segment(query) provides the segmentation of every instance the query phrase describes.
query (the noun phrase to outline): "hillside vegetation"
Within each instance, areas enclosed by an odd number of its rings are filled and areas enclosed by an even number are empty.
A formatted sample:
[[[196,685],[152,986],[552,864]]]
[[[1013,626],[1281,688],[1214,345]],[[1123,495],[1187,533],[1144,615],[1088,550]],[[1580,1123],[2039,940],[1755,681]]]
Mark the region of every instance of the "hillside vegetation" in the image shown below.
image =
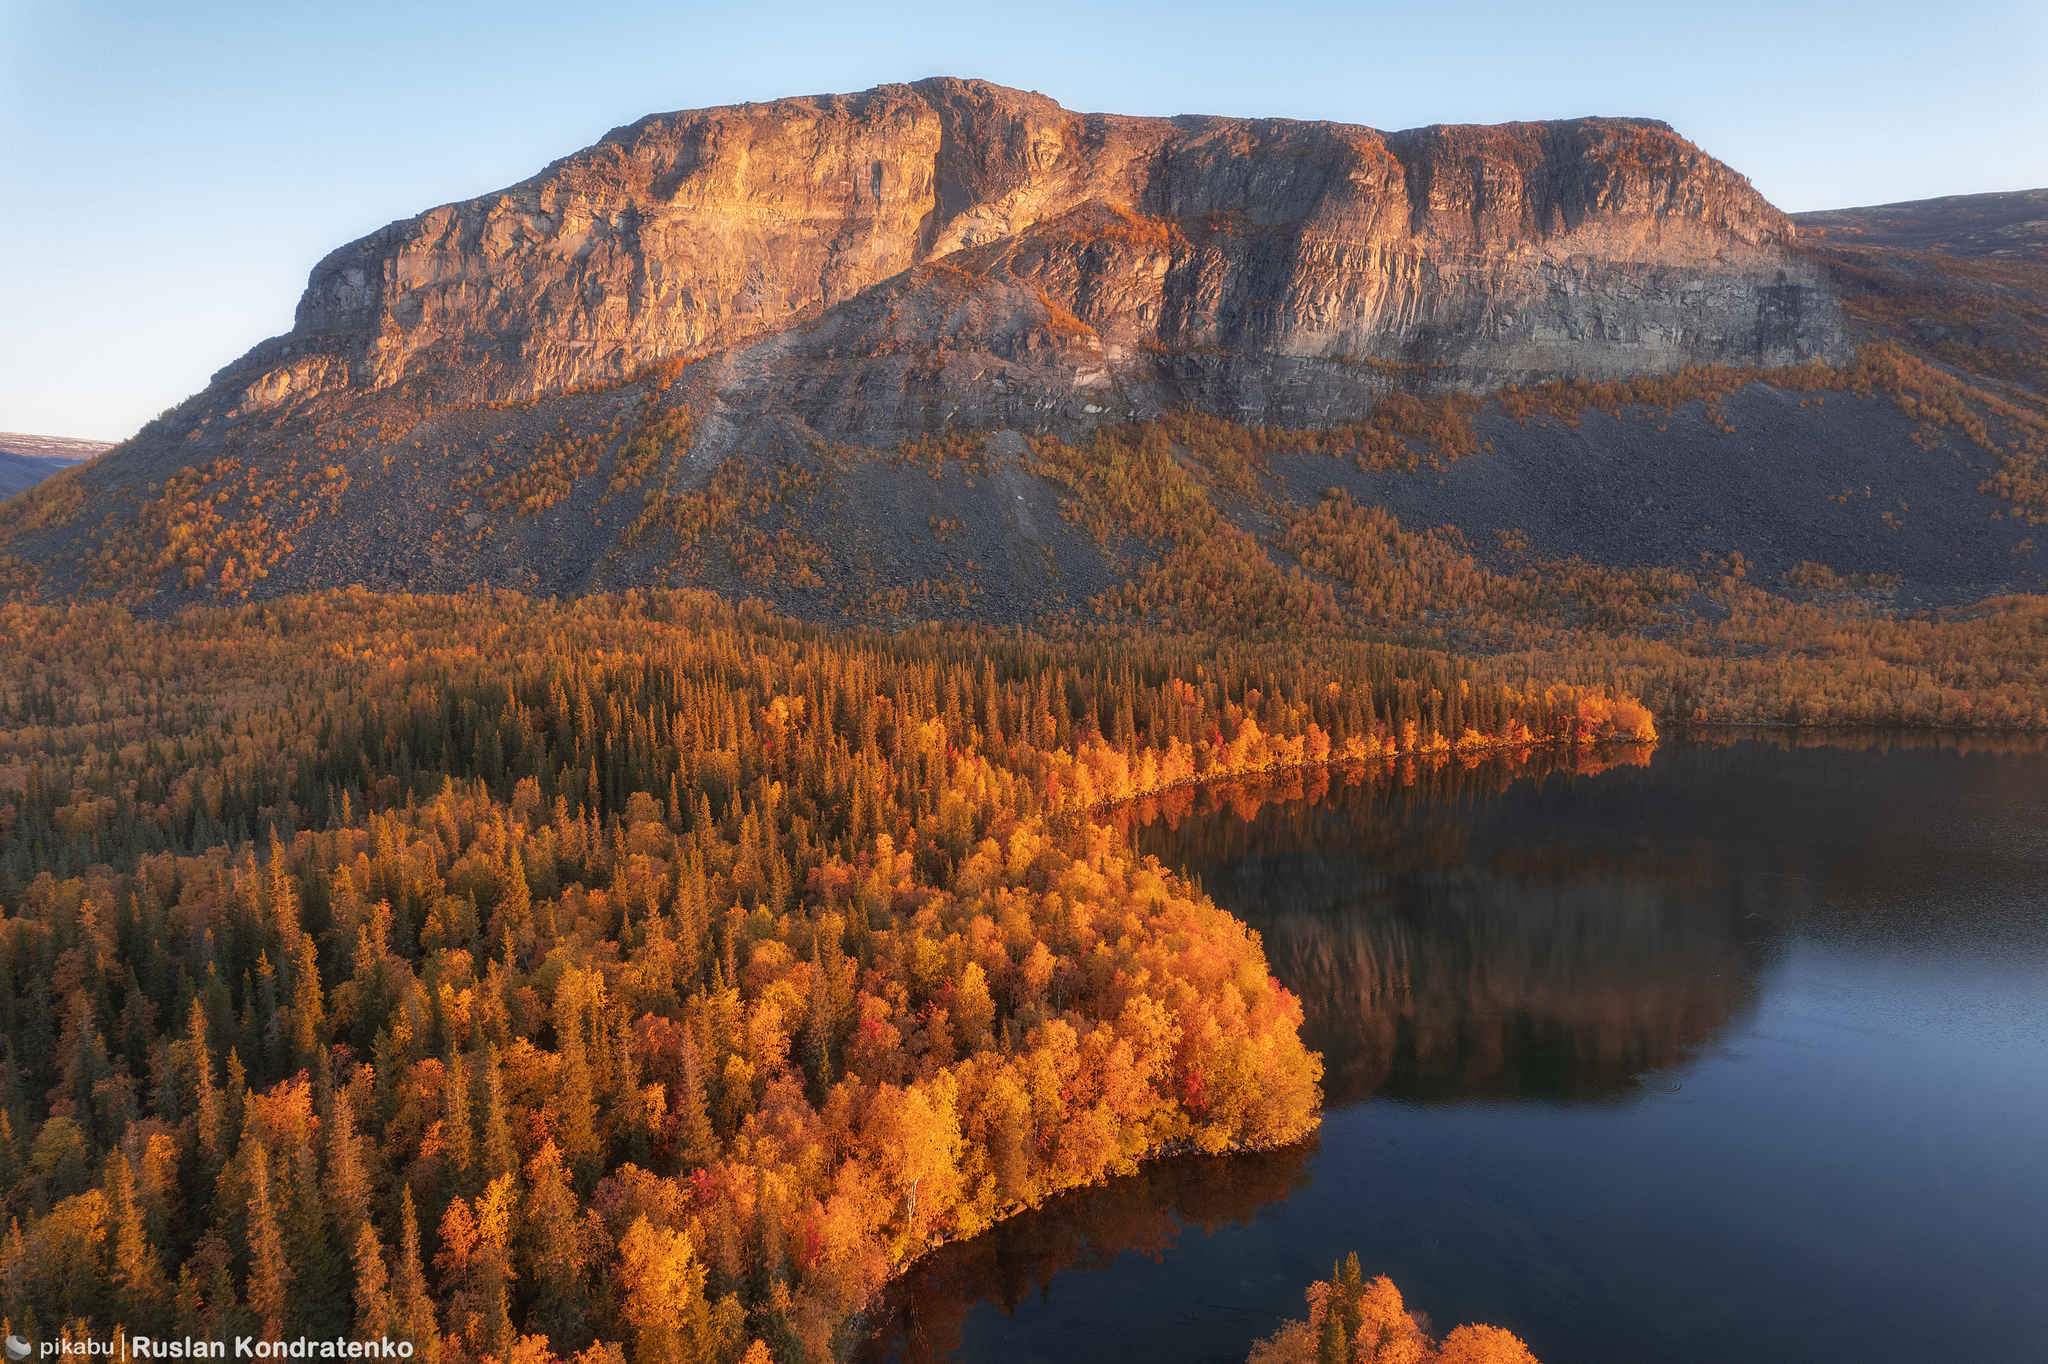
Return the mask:
[[[257,600],[322,580],[308,537],[375,545],[388,518],[410,518],[432,577],[452,578],[463,555],[522,555],[522,536],[556,544],[567,525],[602,549],[594,574],[542,581],[548,550],[506,579],[525,592],[648,579],[765,597],[783,610],[824,620],[903,627],[919,619],[1016,622],[1043,632],[1381,639],[1489,656],[1497,669],[1619,687],[1672,720],[2018,726],[2048,724],[2042,597],[2029,592],[2040,519],[2048,513],[2048,417],[2015,390],[2002,397],[1892,345],[1870,344],[1849,368],[1690,369],[1666,378],[1512,388],[1492,400],[1388,398],[1359,422],[1320,430],[1253,428],[1193,413],[1099,429],[1085,442],[1004,432],[935,434],[881,453],[795,436],[771,456],[753,446],[695,474],[688,366],[668,366],[613,395],[626,405],[587,429],[542,405],[472,417],[533,424],[536,453],[456,462],[453,479],[397,427],[337,430],[310,469],[289,451],[327,428],[286,426],[244,455],[177,473],[146,499],[133,523],[102,517],[76,564],[86,590],[161,620],[182,603]],[[1822,434],[1851,417],[1868,430],[1874,405],[1893,415],[1908,455],[1854,479],[1883,481],[1902,459],[1931,490],[1885,503],[1866,486],[1815,485],[1808,552],[1771,539],[1767,573],[1734,547],[1632,562],[1459,513],[1457,503],[1507,459],[1480,430],[1547,440],[1612,430],[1654,443],[1688,420],[1736,449],[1735,405],[1763,389]],[[84,487],[63,474],[0,509],[0,551],[89,525]],[[27,603],[60,596],[47,560],[0,552],[0,581]],[[1983,592],[1874,568],[1903,546],[1916,575],[1968,556],[1970,576],[1999,573],[2009,585]],[[1453,521],[1415,524],[1371,498],[1390,490],[1427,513],[1434,482]],[[563,410],[613,399],[570,395]]]

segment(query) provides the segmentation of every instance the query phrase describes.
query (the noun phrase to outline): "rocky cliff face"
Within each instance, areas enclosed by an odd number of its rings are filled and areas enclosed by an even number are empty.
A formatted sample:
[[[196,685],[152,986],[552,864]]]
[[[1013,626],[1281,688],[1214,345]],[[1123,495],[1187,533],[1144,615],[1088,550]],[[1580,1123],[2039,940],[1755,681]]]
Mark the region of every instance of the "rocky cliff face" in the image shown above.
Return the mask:
[[[1745,181],[1658,122],[1610,119],[1386,132],[1339,124],[1187,117],[1168,120],[1073,114],[1043,96],[940,78],[865,92],[647,117],[507,190],[401,221],[335,252],[315,268],[292,333],[262,344],[218,378],[249,412],[317,391],[390,390],[440,403],[512,400],[625,377],[657,359],[722,354],[724,403],[739,414],[787,406],[820,430],[919,427],[945,420],[1037,425],[1146,414],[1183,403],[1290,425],[1330,419],[1388,389],[1485,388],[1542,375],[1655,373],[1698,362],[1780,364],[1842,356],[1841,313],[1822,275],[1793,248],[1794,227]]]
[[[1327,123],[1070,114],[1048,99],[973,82],[934,80],[863,93],[651,117],[501,193],[436,209],[342,248],[316,267],[292,332],[261,345],[118,449],[0,506],[0,600],[93,595],[149,612],[354,583],[436,593],[481,584],[555,594],[654,584],[710,586],[827,619],[1074,623],[1158,551],[1074,519],[1071,483],[1024,441],[1192,408],[1250,425],[1314,427],[1362,419],[1392,390],[1426,396],[1538,379],[1668,372],[1688,363],[1779,365],[1848,359],[1839,282],[1742,178],[1654,121],[1612,120],[1382,132]],[[1752,394],[1728,401],[1734,424],[1700,407],[1595,432],[1521,425],[1496,402],[1473,419],[1477,458],[1417,478],[1327,454],[1275,454],[1258,498],[1228,505],[1262,547],[1286,533],[1284,511],[1336,484],[1403,520],[1622,566],[1696,562],[1734,549],[1777,574],[1807,559],[1952,589],[2014,580],[2028,524],[2009,518],[1989,538],[1974,463],[1930,461],[1908,414],[1888,407],[1860,418]],[[1839,507],[1842,488],[1894,485],[1916,528],[1821,543],[1811,509]],[[904,441],[951,428],[983,433],[943,448]]]

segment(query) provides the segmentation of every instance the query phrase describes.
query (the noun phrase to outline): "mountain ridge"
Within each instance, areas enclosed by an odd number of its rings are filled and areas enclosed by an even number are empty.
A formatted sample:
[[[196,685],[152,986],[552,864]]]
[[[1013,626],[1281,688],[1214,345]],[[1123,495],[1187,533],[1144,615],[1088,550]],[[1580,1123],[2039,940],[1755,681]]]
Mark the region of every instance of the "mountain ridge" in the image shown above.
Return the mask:
[[[1391,134],[1330,123],[1070,114],[1048,100],[974,82],[939,82],[646,118],[501,193],[431,210],[342,247],[314,269],[295,332],[264,342],[118,450],[0,509],[0,588],[16,598],[102,596],[151,615],[199,602],[348,586],[441,593],[479,585],[555,594],[695,583],[805,616],[899,623],[933,616],[1046,626],[1125,618],[1186,527],[1133,507],[1169,493],[1224,528],[1235,569],[1345,594],[1297,551],[1309,507],[1333,525],[1383,506],[1410,530],[1441,527],[1497,575],[1569,560],[1697,576],[1703,562],[1755,564],[1772,582],[1854,583],[1878,609],[1928,608],[2039,585],[2031,528],[2048,507],[2031,428],[2029,264],[1812,240],[1733,172],[1652,119],[1432,128]]]
[[[514,401],[629,376],[649,363],[807,335],[818,318],[893,279],[900,301],[924,313],[954,310],[963,290],[992,313],[952,339],[1002,356],[1026,387],[1094,389],[1129,381],[1140,397],[1120,410],[1200,406],[1213,363],[1184,374],[1172,356],[1244,350],[1287,363],[1367,359],[1420,366],[1435,387],[1487,387],[1558,372],[1608,377],[1702,362],[1785,363],[1844,357],[1838,318],[1819,274],[1789,249],[1797,230],[1736,174],[1653,120],[1592,119],[1481,128],[1445,124],[1390,134],[1351,125],[1189,116],[1166,120],[1068,112],[1045,97],[938,77],[907,86],[645,117],[503,191],[435,208],[339,248],[314,268],[290,333],[263,343],[215,377],[260,411],[307,392],[404,387],[432,401]],[[1293,383],[1353,403],[1399,386],[1355,364]],[[938,282],[904,273],[979,247],[982,270]],[[1268,366],[1223,365],[1237,385]],[[990,252],[994,243],[1030,237],[1026,251]]]
[[[0,431],[0,499],[12,497],[56,473],[97,457],[113,447],[109,442]]]

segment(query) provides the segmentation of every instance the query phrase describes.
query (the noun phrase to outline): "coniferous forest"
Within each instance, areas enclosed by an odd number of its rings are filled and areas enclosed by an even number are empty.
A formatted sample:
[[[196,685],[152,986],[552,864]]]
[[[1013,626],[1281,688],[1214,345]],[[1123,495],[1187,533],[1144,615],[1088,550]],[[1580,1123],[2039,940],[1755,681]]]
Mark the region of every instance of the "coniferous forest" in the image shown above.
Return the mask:
[[[1258,938],[1092,812],[1211,777],[1333,762],[1395,780],[1431,764],[1655,738],[1649,712],[1614,686],[1365,641],[1103,635],[1064,643],[985,627],[839,634],[699,593],[634,593],[559,603],[505,594],[423,599],[349,591],[139,623],[113,606],[6,607],[0,819],[0,1190],[7,1202],[0,1282],[9,1327],[49,1338],[404,1340],[434,1360],[821,1361],[845,1353],[879,1287],[927,1248],[1163,1152],[1248,1150],[1295,1142],[1317,1126],[1321,1061],[1300,1042],[1301,1006],[1269,973]]]

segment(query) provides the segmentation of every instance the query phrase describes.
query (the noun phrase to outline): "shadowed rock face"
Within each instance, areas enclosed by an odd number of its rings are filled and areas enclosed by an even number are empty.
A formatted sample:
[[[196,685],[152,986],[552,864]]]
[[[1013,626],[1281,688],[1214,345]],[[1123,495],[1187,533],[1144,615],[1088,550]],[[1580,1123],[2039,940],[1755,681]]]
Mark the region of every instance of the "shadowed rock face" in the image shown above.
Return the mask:
[[[1839,307],[1818,270],[1793,249],[1794,227],[1743,179],[1656,121],[1607,119],[1385,132],[1339,124],[1190,117],[1169,120],[1069,113],[1048,98],[975,82],[937,79],[860,93],[652,116],[502,192],[434,209],[341,248],[315,267],[292,333],[262,344],[218,377],[252,411],[318,390],[391,388],[439,402],[512,400],[625,376],[658,358],[727,352],[723,399],[734,415],[792,409],[821,431],[927,425],[932,419],[1038,425],[1144,415],[1180,404],[1298,424],[1328,419],[1390,389],[1484,388],[1543,375],[1657,373],[1695,362],[1779,364],[1844,355]]]

